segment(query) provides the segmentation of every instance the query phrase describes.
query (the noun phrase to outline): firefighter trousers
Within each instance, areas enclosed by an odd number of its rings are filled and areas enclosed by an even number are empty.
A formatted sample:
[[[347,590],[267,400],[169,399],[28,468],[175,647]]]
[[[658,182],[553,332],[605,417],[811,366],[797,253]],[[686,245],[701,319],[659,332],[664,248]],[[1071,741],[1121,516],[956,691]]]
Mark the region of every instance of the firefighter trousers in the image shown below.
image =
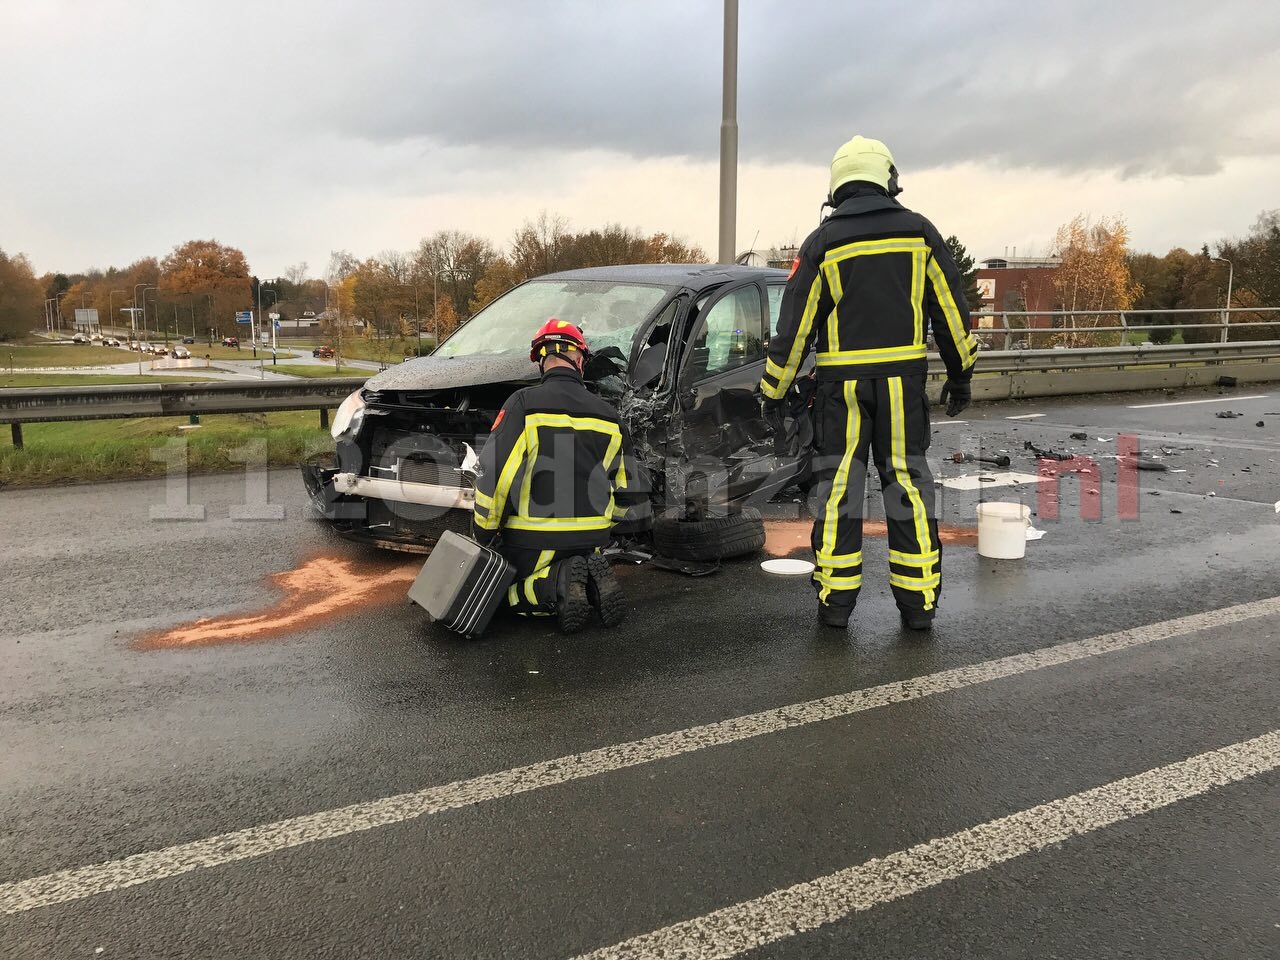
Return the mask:
[[[812,537],[816,568],[813,578],[821,604],[850,609],[855,603],[862,584],[862,549],[865,490],[868,462],[874,462],[880,477],[886,515],[891,589],[899,608],[905,615],[930,615],[935,609],[941,586],[941,551],[936,520],[934,483],[925,455],[930,439],[930,419],[923,375],[819,382],[814,405],[815,444],[817,452],[812,504],[815,520]]]
[[[516,581],[508,590],[506,606],[509,612],[524,616],[547,616],[555,613],[558,599],[557,586],[557,574],[560,561],[573,556],[584,556],[597,552],[592,548],[561,550],[538,550],[503,546],[500,553],[515,567]]]

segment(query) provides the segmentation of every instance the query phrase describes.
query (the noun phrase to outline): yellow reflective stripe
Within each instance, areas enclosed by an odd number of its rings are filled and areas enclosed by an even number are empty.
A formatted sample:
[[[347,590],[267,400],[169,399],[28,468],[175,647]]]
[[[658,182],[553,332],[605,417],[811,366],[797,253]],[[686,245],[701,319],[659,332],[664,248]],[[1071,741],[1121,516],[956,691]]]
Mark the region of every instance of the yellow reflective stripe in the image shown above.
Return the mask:
[[[475,505],[487,511],[493,506],[493,500],[487,495],[478,490],[473,490]]]
[[[830,555],[835,554],[840,506],[847,490],[848,476],[860,439],[860,411],[856,396],[857,380],[848,380],[843,383],[843,393],[848,417],[845,432],[845,449],[834,477],[823,515],[823,535],[820,553]]]
[[[507,502],[515,475],[523,461],[527,444],[526,435],[522,433],[517,440],[507,461],[500,472],[493,496],[495,508],[492,525],[486,525],[484,529],[492,529],[496,528],[501,518],[500,514]]]
[[[833,352],[839,350],[839,328],[840,318],[839,305],[843,297],[842,283],[839,272],[838,264],[823,265],[827,276],[827,281],[833,300],[833,305],[827,320],[827,329],[828,351]]]
[[[544,518],[524,516],[511,516],[504,525],[509,529],[554,532],[585,531],[606,530],[613,524],[609,516],[570,518]]]
[[[507,599],[508,606],[513,607],[519,605],[519,592],[517,584],[513,584],[508,588]]]
[[[928,521],[922,499],[911,478],[906,460],[905,413],[901,377],[891,377],[887,381],[890,404],[891,438],[890,449],[890,464],[896,478],[907,494],[913,514],[916,542],[920,554],[927,554],[936,550],[930,535]],[[933,590],[925,589],[925,610],[931,609],[933,602]]]
[[[611,518],[615,521],[620,521],[625,519],[629,512],[627,507],[620,505],[614,504],[611,509],[610,514]]]
[[[815,556],[815,561],[818,566],[830,569],[863,565],[863,555],[861,551],[850,554],[832,554],[819,549]]]
[[[941,307],[964,369],[970,367],[975,360],[976,340],[972,335],[965,332],[961,316],[945,277],[936,259],[930,258],[928,262],[928,278]]]
[[[822,265],[825,266],[859,256],[893,253],[913,253],[920,250],[929,250],[927,243],[923,238],[902,237],[855,241],[832,249],[827,252]]]
[[[550,565],[555,556],[555,550],[544,550],[540,554],[535,566],[535,571],[524,582],[525,597],[529,603],[534,605],[538,603],[535,590],[535,585],[537,581],[548,578],[550,571]]]
[[[620,426],[616,423],[593,417],[577,417],[566,414],[556,414],[543,413],[539,414],[526,414],[525,420],[526,426],[541,427],[553,427],[566,428],[575,430],[597,432],[620,436]]]
[[[915,334],[914,344],[921,345],[925,344],[924,317],[924,288],[927,252],[923,251],[916,251],[912,257],[912,272],[911,295]]]
[[[526,459],[528,464],[523,477],[517,510],[519,514],[527,516],[530,512],[530,505],[534,468],[539,455],[539,435],[536,427],[529,422],[530,418],[526,417],[525,429],[523,436],[526,442]]]
[[[940,573],[925,577],[910,577],[891,572],[889,579],[890,585],[903,589],[930,594],[926,599],[926,609],[932,605],[932,595],[940,585]]]
[[[848,590],[859,589],[862,585],[862,574],[844,577],[838,577],[832,576],[822,571],[817,571],[813,576],[814,581],[832,590]]]
[[[771,399],[781,399],[797,374],[821,297],[823,276],[820,270],[812,282],[804,311],[785,365],[778,377],[778,385],[761,384],[762,392]]]
[[[919,359],[927,358],[927,350],[923,344],[907,344],[901,346],[833,352],[825,351],[817,354],[817,365],[822,366],[853,365]]]
[[[902,552],[890,549],[889,554],[890,562],[905,566],[922,567],[928,567],[938,562],[940,558],[940,552],[936,550],[926,553],[919,554]]]
[[[766,358],[766,374],[777,379],[785,375],[785,370],[779,366],[771,359]]]

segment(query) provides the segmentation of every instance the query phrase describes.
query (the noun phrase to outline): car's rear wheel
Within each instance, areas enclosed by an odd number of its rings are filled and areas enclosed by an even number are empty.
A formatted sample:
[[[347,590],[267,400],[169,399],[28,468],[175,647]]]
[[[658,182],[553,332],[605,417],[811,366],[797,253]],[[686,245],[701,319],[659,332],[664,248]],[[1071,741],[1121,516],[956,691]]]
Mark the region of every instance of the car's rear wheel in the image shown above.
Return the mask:
[[[722,517],[690,521],[662,518],[656,519],[653,531],[654,545],[660,555],[675,559],[707,561],[732,558],[756,553],[764,547],[765,535],[761,514],[757,510],[747,508],[738,513]]]

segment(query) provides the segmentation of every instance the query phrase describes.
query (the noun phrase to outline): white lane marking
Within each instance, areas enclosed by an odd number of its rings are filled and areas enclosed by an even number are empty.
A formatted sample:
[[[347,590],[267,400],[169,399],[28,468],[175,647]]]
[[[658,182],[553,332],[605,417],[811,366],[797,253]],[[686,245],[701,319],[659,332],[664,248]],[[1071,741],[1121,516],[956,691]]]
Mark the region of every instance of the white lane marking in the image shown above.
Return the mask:
[[[1045,417],[1047,415],[1043,413],[1034,413],[1030,414],[1007,416],[1003,419],[1010,420],[1027,420]]]
[[[17,913],[263,856],[276,852],[541,789],[899,703],[903,703],[1251,619],[1280,614],[1280,597],[1273,597],[979,663],[608,746],[425,789],[261,825],[88,866],[78,867],[0,885],[0,915]]]
[[[1003,817],[747,901],[582,955],[577,960],[636,960],[643,958],[720,960],[806,932],[866,910],[994,866],[1280,767],[1280,730],[1250,740],[1226,746]]]
[[[1235,402],[1247,400],[1266,399],[1269,395],[1252,395],[1250,396],[1234,396],[1184,401],[1175,401],[1134,405],[1129,405],[1126,409],[1145,409],[1214,403]]]

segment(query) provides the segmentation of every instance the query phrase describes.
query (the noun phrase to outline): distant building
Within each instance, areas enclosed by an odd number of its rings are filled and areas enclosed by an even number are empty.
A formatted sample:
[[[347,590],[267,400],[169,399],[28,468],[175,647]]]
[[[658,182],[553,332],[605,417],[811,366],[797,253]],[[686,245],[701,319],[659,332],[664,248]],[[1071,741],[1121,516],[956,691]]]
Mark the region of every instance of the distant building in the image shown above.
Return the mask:
[[[984,329],[999,328],[1003,326],[994,315],[1006,311],[1035,313],[1060,309],[1060,299],[1055,283],[1061,263],[1058,257],[1030,257],[1004,256],[981,260],[976,275],[978,291],[982,299],[975,325]],[[1038,327],[1052,327],[1052,318],[1046,315],[1010,319],[1010,326],[1020,326],[1019,319],[1027,321],[1025,326]]]

